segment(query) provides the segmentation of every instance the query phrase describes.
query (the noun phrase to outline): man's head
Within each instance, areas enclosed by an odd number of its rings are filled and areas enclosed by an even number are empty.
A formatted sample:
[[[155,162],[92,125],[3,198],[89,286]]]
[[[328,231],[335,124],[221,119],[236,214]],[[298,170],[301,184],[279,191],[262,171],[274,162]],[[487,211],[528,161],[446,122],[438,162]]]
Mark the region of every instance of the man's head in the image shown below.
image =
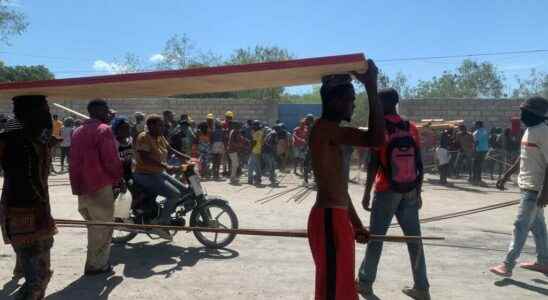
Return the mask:
[[[58,115],[54,114],[53,116],[53,120],[56,121],[58,120]]]
[[[381,89],[378,93],[378,98],[383,106],[383,110],[385,115],[393,114],[397,114],[397,110],[396,108],[399,102],[399,95],[398,93],[395,89],[391,88],[384,88],[386,89]]]
[[[67,117],[64,121],[64,123],[63,121],[65,127],[72,127],[74,124],[74,119],[70,117]]]
[[[252,124],[252,129],[256,131],[261,129],[262,127],[262,125],[260,121],[258,120],[254,120]]]
[[[225,119],[228,121],[232,121],[234,117],[234,113],[231,111],[227,111],[225,114]]]
[[[355,107],[354,100],[355,102],[355,92],[352,84],[350,75],[346,74],[337,74],[335,75],[324,76],[322,79],[322,86],[320,89],[320,93],[322,100],[322,118],[334,121],[350,121]]]
[[[484,124],[483,125],[483,121],[476,121],[475,123],[475,127],[476,129],[483,128]]]
[[[136,122],[139,123],[143,122],[145,118],[145,115],[141,112],[136,112],[134,115]]]
[[[13,104],[13,113],[17,119],[23,123],[31,135],[36,137],[43,136],[47,139],[46,135],[51,134],[52,122],[52,118],[46,98],[46,96],[40,95],[23,95],[12,98]]]
[[[313,124],[314,122],[314,117],[315,119],[314,115],[310,114],[309,114],[305,117],[304,122],[305,120],[305,125],[309,126]]]
[[[521,111],[521,121],[526,125],[524,126],[530,127],[535,126],[543,122],[547,119],[546,115],[548,111],[548,100],[544,98],[539,96],[535,96],[527,99],[520,107]]]
[[[105,100],[101,99],[94,99],[89,102],[87,106],[87,109],[90,117],[94,119],[98,120],[104,123],[108,123],[110,122],[111,114],[108,104]]]
[[[163,112],[163,118],[165,122],[173,122],[174,120],[174,113],[172,111],[168,110],[167,110]]]
[[[156,114],[150,114],[146,119],[146,124],[148,132],[151,136],[156,137],[162,135],[164,128],[164,121],[162,117]]]
[[[121,140],[126,139],[130,136],[130,127],[128,119],[126,117],[120,116],[122,117],[117,117],[113,119],[112,124],[112,129],[114,134],[117,138]]]

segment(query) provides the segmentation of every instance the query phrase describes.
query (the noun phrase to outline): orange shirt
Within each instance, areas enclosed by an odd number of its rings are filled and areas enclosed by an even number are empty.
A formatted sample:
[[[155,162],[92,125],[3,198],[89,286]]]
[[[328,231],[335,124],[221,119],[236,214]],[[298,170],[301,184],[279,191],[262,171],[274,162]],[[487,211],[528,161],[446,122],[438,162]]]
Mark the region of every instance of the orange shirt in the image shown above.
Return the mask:
[[[385,139],[387,143],[380,147],[374,152],[376,153],[381,165],[378,170],[377,175],[375,179],[375,192],[385,192],[390,189],[389,180],[386,175],[383,166],[387,166],[387,144],[389,140],[388,137],[388,132],[385,132]],[[417,147],[420,147],[420,135],[418,130],[416,126],[410,122],[410,126],[409,127],[411,135],[415,141]],[[386,115],[384,120],[394,123],[398,123],[404,120],[398,115]]]
[[[135,172],[137,173],[156,174],[164,172],[164,168],[156,164],[151,164],[143,160],[141,156],[140,151],[147,152],[157,161],[162,162],[167,162],[169,144],[166,139],[162,136],[155,137],[151,136],[148,132],[143,132],[139,134],[135,143],[136,155],[136,163]]]
[[[62,122],[58,120],[54,120],[52,126],[52,135],[57,138],[61,138],[61,129],[63,126],[63,122]]]

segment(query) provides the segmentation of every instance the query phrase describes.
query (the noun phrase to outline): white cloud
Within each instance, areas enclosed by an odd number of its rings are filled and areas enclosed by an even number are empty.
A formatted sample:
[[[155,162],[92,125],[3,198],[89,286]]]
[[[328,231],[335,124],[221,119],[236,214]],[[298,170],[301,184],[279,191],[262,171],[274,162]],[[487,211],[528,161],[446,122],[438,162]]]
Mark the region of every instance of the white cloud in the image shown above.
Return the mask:
[[[155,63],[159,63],[165,60],[165,57],[161,54],[155,54],[153,55],[149,58],[149,60],[150,62]]]
[[[96,60],[93,65],[93,69],[97,71],[111,73],[109,74],[119,73],[121,72],[123,68],[119,65],[113,62],[111,63],[101,60]]]

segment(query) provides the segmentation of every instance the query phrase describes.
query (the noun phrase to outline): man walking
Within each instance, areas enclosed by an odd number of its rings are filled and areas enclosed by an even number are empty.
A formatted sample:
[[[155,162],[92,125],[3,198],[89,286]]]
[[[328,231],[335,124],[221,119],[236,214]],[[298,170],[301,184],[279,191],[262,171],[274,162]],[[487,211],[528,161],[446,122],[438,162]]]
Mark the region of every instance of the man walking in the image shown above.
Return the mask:
[[[248,184],[253,185],[253,184],[260,185],[262,180],[262,155],[264,135],[261,123],[257,120],[254,120],[252,126],[251,153],[248,164]]]
[[[26,279],[24,284],[15,295],[15,299],[36,300],[44,298],[47,286],[53,273],[50,263],[50,250],[54,244],[53,236],[56,232],[55,224],[51,215],[47,182],[48,178],[51,154],[51,140],[52,120],[45,96],[18,96],[13,98],[13,111],[15,118],[7,121],[6,130],[0,134],[0,159],[4,173],[4,181],[0,206],[0,222],[5,242],[11,244],[17,256],[16,268],[14,272],[15,279],[22,276]]]
[[[421,188],[423,177],[423,169],[421,157],[419,133],[415,125],[401,118],[398,114],[396,108],[400,97],[395,89],[385,89],[378,92],[379,99],[383,106],[386,125],[386,143],[377,150],[372,152],[371,160],[368,166],[366,186],[362,204],[365,209],[371,212],[370,225],[370,234],[385,235],[392,220],[395,215],[405,235],[414,236],[421,236],[421,231],[418,212],[422,205]],[[418,243],[407,243],[410,258],[414,282],[414,286],[410,288],[404,288],[401,292],[415,299],[430,299],[425,259],[422,244]],[[358,273],[359,291],[363,296],[373,295],[372,286],[376,278],[378,264],[381,256],[383,244],[381,241],[370,241],[367,246],[366,254]],[[373,183],[375,183],[375,191],[372,205],[370,208],[370,196]]]
[[[544,208],[548,203],[548,127],[545,122],[548,109],[548,100],[541,97],[533,97],[526,100],[521,106],[521,121],[527,126],[521,142],[521,154],[514,164],[497,183],[498,188],[503,189],[505,183],[515,171],[519,168],[518,184],[521,190],[521,200],[517,218],[514,224],[513,240],[510,245],[509,250],[503,263],[490,269],[492,273],[506,277],[510,277],[527,239],[530,230],[533,235],[537,252],[537,261],[519,264],[521,268],[540,272],[548,275],[548,250],[547,229],[544,214]]]
[[[70,156],[70,178],[73,194],[78,195],[78,209],[83,218],[87,221],[98,221],[109,222],[113,221],[114,205],[113,185],[117,184],[121,179],[123,174],[122,164],[120,160],[111,128],[107,123],[109,119],[109,108],[107,102],[101,99],[94,99],[86,106],[91,119],[85,121],[82,126],[76,129],[73,135]],[[108,227],[96,226],[88,226],[88,243],[87,258],[85,266],[85,275],[92,275],[112,272],[112,268],[109,263],[112,233],[112,229]]]
[[[473,174],[472,183],[473,185],[486,186],[486,183],[482,181],[483,164],[487,153],[489,149],[489,135],[486,129],[485,129],[482,121],[477,121],[475,125],[476,130],[474,131],[473,135],[475,147],[473,166]]]
[[[369,236],[355,210],[348,192],[348,186],[341,148],[345,145],[352,146],[373,147],[380,146],[383,142],[384,125],[381,108],[377,98],[377,77],[378,71],[373,61],[369,60],[367,74],[355,74],[357,79],[365,85],[369,107],[369,130],[365,131],[352,127],[341,127],[340,122],[345,121],[350,122],[355,106],[355,93],[350,74],[336,74],[323,77],[320,91],[322,102],[322,115],[316,122],[310,134],[311,163],[316,179],[318,191],[315,203],[311,210],[308,221],[308,238],[316,269],[315,299],[358,300],[358,295],[354,278],[355,262],[355,241],[362,243],[366,242]]]

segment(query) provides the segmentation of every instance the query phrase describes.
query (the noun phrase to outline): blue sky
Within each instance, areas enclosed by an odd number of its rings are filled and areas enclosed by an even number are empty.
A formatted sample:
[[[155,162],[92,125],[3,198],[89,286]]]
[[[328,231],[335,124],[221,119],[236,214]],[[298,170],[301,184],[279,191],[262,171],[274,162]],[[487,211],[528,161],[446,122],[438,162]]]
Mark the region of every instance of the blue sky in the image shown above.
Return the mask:
[[[59,77],[70,77],[105,74],[114,58],[123,57],[126,52],[135,53],[146,61],[161,51],[166,40],[175,34],[187,34],[199,49],[228,57],[234,49],[260,44],[283,47],[298,57],[309,57],[364,52],[367,56],[377,60],[397,58],[437,56],[539,49],[548,49],[548,25],[546,21],[548,1],[491,0],[465,1],[358,1],[301,1],[295,0],[259,1],[204,1],[160,0],[153,1],[123,0],[16,0],[12,4],[27,15],[30,24],[23,36],[11,38],[11,46],[0,46],[0,59],[10,65],[21,64],[44,64]],[[456,68],[463,58],[377,63],[389,76],[401,71],[413,82],[440,74],[443,70]],[[508,81],[513,82],[515,76],[526,76],[531,68],[548,72],[548,53],[541,53],[482,57],[477,60],[489,60],[504,72]]]

